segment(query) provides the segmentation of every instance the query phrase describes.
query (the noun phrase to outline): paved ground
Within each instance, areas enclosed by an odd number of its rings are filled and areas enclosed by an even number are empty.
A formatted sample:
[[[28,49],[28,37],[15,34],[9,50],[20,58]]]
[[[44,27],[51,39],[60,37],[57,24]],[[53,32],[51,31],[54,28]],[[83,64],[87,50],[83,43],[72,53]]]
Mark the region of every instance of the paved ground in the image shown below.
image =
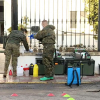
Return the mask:
[[[3,91],[1,92],[0,93],[0,100],[99,100],[100,98],[100,92],[94,92],[97,91],[100,89],[100,81],[99,83],[89,84],[82,84],[78,87],[75,85],[73,85],[71,89],[69,86],[65,86],[65,84],[50,84],[52,83],[44,84],[0,84],[0,91]],[[63,97],[62,94],[65,93],[71,97]],[[55,95],[52,97],[48,97],[48,93],[49,94],[51,93]],[[13,94],[15,93],[19,96],[15,97],[11,96]],[[74,99],[71,99],[72,98]]]
[[[38,79],[44,76],[39,76],[36,78],[32,76],[18,76],[14,78],[15,77],[7,75],[7,78],[4,79],[3,76],[3,74],[0,74],[0,83],[66,83],[67,79],[67,75],[56,75],[54,76],[54,80],[45,81],[41,81]],[[80,82],[85,83],[89,83],[100,82],[100,75],[97,75],[93,76],[83,76],[82,81]]]

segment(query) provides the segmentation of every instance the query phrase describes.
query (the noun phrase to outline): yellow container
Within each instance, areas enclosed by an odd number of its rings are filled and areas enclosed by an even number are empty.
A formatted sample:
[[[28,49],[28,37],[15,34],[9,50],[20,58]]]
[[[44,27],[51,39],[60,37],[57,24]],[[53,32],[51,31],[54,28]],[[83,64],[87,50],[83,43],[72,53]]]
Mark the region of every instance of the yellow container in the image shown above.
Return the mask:
[[[38,77],[38,66],[39,65],[35,64],[33,70],[33,77]]]

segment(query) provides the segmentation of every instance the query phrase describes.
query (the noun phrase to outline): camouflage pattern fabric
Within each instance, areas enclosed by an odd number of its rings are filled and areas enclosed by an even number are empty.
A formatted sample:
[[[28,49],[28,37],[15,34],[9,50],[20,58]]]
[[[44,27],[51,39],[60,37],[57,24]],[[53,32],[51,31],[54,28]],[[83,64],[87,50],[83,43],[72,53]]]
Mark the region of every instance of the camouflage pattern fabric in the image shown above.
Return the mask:
[[[9,56],[10,55],[17,57],[20,56],[19,47],[19,45],[13,44],[9,44],[11,43],[7,44],[5,50],[4,54]]]
[[[17,61],[17,57],[20,56],[19,48],[20,46],[20,42],[22,41],[24,45],[26,50],[28,51],[29,49],[27,41],[25,36],[22,32],[17,30],[13,30],[9,35],[7,39],[6,47],[5,50],[4,55],[5,53],[5,62],[4,73],[6,76],[9,65],[11,57],[12,57],[12,61],[13,73],[16,74]]]
[[[4,73],[6,76],[8,69],[9,65],[11,57],[11,56],[6,55],[5,58],[5,62]],[[12,56],[12,63],[13,71],[13,75],[15,73],[16,74],[17,61],[17,57]]]
[[[11,57],[12,57],[12,62],[13,72],[16,72],[17,62],[17,58],[20,54],[19,49],[19,45],[13,44],[8,44],[6,45],[5,56],[6,54],[5,59],[5,64],[4,73],[7,74],[7,72],[9,65]]]
[[[28,42],[27,44],[26,35],[25,37],[24,33],[21,33],[23,32],[18,30],[14,30],[8,35],[7,42],[7,43],[16,44],[16,45],[20,45],[20,41],[21,42],[23,43],[26,50],[27,51],[29,51]]]
[[[55,32],[54,31],[55,27],[52,25],[48,25],[45,27],[34,36],[34,38],[35,38],[41,41],[44,47],[43,50],[43,63],[45,67],[45,76],[48,77],[55,75],[54,74],[54,70],[53,57],[55,49],[55,45],[54,47],[55,41]]]
[[[4,71],[4,75],[6,75],[8,70],[9,65],[11,57],[11,56],[12,55],[8,56],[9,55],[5,56],[5,64]]]
[[[33,37],[41,41],[43,45],[44,44],[47,43],[51,43],[55,44],[55,32],[54,31],[55,27],[52,25],[47,25],[47,26],[43,28],[44,29],[40,31]]]
[[[43,63],[45,67],[45,76],[48,77],[52,77],[54,74],[54,68],[53,57],[55,49],[55,48],[54,44],[45,44],[43,50]]]

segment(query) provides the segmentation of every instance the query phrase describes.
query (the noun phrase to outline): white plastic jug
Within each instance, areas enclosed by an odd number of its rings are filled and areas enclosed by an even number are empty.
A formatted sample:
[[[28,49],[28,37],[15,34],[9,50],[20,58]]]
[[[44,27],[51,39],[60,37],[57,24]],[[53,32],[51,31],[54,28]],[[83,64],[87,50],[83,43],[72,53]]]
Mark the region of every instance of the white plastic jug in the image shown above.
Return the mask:
[[[23,76],[23,66],[17,66],[17,76]]]

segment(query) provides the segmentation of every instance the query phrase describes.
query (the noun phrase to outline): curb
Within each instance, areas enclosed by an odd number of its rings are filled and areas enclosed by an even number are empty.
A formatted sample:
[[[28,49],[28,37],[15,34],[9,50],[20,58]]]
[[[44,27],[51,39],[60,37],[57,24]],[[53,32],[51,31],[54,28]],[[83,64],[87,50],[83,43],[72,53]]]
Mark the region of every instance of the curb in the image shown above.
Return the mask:
[[[0,82],[0,84],[46,84],[50,83],[55,84],[64,84],[68,82]],[[95,82],[93,82],[83,82],[80,84],[91,84]]]

